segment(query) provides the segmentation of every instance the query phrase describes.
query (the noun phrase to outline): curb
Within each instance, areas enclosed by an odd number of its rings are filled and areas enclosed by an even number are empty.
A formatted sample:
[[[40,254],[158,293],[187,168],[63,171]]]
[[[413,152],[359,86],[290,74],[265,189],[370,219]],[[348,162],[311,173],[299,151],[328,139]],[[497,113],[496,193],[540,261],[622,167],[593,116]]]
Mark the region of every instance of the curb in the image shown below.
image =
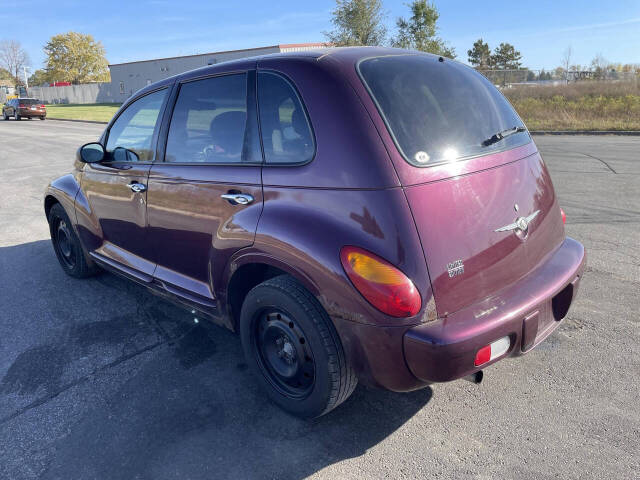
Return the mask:
[[[617,131],[612,131],[530,131],[529,133],[533,135],[612,135],[635,136],[640,136],[640,131]]]
[[[98,121],[86,120],[70,119],[62,118],[46,117],[48,121],[49,120],[63,121],[74,122],[83,123],[102,124],[108,124],[109,122]]]

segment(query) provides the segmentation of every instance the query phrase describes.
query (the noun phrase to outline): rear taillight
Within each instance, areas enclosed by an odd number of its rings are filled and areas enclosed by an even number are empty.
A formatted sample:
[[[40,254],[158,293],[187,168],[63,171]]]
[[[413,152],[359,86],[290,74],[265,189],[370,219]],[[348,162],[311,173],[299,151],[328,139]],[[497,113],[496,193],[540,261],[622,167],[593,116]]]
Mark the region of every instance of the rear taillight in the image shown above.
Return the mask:
[[[342,265],[347,275],[359,292],[375,307],[384,313],[394,317],[408,317],[416,315],[421,309],[421,298],[412,281],[393,265],[372,253],[360,248],[351,246],[344,246],[340,253]]]
[[[43,104],[39,106],[39,108],[44,109],[45,107],[45,105]]]
[[[477,353],[474,361],[474,365],[478,366],[482,365],[499,357],[505,354],[508,350],[510,346],[510,341],[509,337],[503,337],[497,340],[486,346],[481,348]]]
[[[560,208],[562,220],[564,225],[565,223],[566,225],[566,215],[563,209],[561,208]]]
[[[23,104],[19,104],[19,108],[25,108],[27,107]]]

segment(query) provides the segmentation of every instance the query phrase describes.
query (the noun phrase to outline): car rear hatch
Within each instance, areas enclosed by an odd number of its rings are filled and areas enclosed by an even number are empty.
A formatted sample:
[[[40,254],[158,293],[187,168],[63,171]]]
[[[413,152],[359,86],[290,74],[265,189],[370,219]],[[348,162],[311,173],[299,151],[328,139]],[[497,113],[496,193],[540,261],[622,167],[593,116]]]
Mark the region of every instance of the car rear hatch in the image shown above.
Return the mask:
[[[484,77],[470,68],[456,62],[428,55],[403,54],[365,59],[358,64],[358,71],[375,104],[386,127],[383,137],[390,145],[391,155],[416,223],[429,270],[438,316],[443,317],[495,294],[524,278],[544,261],[564,241],[564,227],[549,173],[521,120],[500,92]]]
[[[38,113],[42,113],[45,112],[45,107],[40,100],[34,99],[21,99],[19,103],[19,108],[26,111]]]

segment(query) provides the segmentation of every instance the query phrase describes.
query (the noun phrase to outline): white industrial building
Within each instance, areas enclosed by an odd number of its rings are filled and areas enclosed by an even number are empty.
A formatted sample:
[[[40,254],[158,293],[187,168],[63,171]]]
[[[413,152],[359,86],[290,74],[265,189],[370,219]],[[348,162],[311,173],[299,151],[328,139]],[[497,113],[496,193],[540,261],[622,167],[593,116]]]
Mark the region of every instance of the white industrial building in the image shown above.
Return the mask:
[[[138,90],[151,83],[193,69],[226,61],[242,58],[274,53],[300,51],[326,47],[324,43],[303,43],[301,44],[285,44],[238,50],[215,52],[185,56],[162,58],[115,64],[109,65],[111,80],[111,94],[113,101],[122,102]]]

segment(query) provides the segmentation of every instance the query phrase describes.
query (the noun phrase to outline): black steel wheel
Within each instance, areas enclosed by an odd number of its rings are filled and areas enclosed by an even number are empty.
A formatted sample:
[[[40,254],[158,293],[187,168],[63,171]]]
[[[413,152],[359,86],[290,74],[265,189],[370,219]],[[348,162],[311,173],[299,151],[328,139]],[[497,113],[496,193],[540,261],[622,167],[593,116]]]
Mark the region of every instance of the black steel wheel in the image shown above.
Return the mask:
[[[98,267],[93,264],[88,263],[81,245],[67,214],[62,206],[58,202],[51,207],[48,218],[52,243],[55,252],[60,264],[65,272],[69,275],[76,278],[82,278],[90,276],[99,271]]]
[[[357,385],[357,378],[347,359],[340,339],[331,320],[316,298],[291,276],[282,275],[267,280],[253,288],[244,299],[240,319],[240,332],[246,361],[273,402],[291,414],[305,418],[317,417],[327,413],[347,399]]]
[[[59,257],[66,268],[71,269],[75,267],[77,260],[76,255],[77,253],[73,247],[70,227],[64,219],[57,217],[53,229],[55,233],[53,239],[56,249],[60,253]]]
[[[313,387],[315,376],[315,368],[311,348],[299,323],[292,317],[276,308],[268,308],[259,312],[254,321],[253,341],[259,365],[263,373],[275,388],[283,394],[295,398],[303,398],[309,394]]]

